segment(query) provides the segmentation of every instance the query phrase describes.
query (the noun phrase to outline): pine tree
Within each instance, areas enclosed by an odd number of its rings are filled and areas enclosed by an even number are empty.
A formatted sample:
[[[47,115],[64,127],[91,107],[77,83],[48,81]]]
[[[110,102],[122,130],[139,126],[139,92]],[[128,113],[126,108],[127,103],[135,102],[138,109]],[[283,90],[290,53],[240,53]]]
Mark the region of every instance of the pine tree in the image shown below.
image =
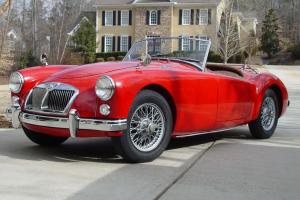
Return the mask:
[[[278,34],[279,27],[278,23],[278,19],[275,14],[273,9],[270,9],[265,17],[264,21],[263,22],[262,32],[261,41],[261,47],[260,47],[263,52],[268,54],[268,57],[272,57],[275,54],[280,51],[280,42]]]

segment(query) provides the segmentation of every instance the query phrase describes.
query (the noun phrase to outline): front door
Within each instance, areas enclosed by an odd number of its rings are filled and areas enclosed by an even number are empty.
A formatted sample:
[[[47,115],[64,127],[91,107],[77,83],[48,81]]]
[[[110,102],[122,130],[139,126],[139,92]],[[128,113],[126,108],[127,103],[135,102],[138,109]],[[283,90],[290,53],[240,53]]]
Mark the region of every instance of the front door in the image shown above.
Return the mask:
[[[222,125],[226,126],[227,125],[229,126],[234,125],[234,122],[239,123],[248,118],[251,113],[252,108],[255,97],[255,93],[256,87],[252,84],[240,78],[231,77],[220,75],[219,84],[218,110],[217,115],[217,122]]]

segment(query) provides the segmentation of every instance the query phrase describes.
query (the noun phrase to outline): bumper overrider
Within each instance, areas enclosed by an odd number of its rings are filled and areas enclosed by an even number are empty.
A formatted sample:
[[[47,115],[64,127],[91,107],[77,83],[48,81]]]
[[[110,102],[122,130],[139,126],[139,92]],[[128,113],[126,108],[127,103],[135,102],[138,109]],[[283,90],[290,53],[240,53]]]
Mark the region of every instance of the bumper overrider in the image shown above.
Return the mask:
[[[80,118],[78,114],[76,109],[70,110],[68,118],[48,116],[33,114],[21,112],[20,108],[13,107],[6,110],[6,117],[11,120],[14,128],[19,128],[21,123],[25,123],[27,124],[46,127],[55,128],[69,129],[70,135],[72,137],[77,137],[77,130],[91,130],[108,132],[121,131],[125,130],[127,127],[127,119],[113,120],[104,120],[92,119]]]

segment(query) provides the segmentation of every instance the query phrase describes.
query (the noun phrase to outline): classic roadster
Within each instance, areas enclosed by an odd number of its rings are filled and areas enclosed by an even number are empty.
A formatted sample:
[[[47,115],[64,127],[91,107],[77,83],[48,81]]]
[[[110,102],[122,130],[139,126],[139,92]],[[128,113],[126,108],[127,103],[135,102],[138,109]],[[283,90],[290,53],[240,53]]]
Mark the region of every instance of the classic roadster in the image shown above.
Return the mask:
[[[183,38],[152,38],[136,42],[132,47],[122,62],[109,62],[75,66],[58,65],[52,66],[41,66],[25,69],[12,73],[9,84],[12,97],[12,107],[7,112],[11,114],[12,121],[15,128],[22,127],[27,137],[36,144],[50,146],[62,144],[70,137],[111,137],[114,144],[120,155],[128,162],[145,162],[154,160],[164,151],[172,137],[183,137],[225,130],[248,124],[251,133],[254,138],[263,139],[271,137],[277,126],[278,120],[285,112],[289,103],[287,90],[282,82],[275,76],[269,73],[260,73],[246,65],[233,65],[211,64],[206,63],[211,42],[206,40]]]

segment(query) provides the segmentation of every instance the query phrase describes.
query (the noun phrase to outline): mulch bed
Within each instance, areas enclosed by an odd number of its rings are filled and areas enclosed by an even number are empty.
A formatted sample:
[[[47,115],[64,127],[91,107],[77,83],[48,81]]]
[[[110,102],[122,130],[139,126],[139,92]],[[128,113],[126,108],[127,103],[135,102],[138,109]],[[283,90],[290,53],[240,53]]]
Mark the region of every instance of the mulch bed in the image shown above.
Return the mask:
[[[0,128],[12,128],[11,122],[7,121],[5,117],[4,116],[0,116]]]

